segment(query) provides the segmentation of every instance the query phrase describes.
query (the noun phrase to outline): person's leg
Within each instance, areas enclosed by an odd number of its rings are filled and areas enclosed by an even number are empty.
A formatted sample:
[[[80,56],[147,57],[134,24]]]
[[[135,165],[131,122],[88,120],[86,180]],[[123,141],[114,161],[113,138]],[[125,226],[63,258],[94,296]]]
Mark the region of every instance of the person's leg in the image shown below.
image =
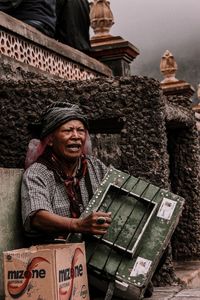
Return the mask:
[[[68,45],[81,51],[86,52],[90,51],[89,27],[90,26],[89,9],[89,4],[87,0],[66,0],[62,4],[63,0],[58,0],[57,13],[58,13],[57,18],[56,38],[61,42]]]
[[[44,34],[50,37],[54,37],[54,31],[53,33],[52,29],[42,22],[37,20],[23,20],[23,22],[29,25],[30,25],[38,30]]]

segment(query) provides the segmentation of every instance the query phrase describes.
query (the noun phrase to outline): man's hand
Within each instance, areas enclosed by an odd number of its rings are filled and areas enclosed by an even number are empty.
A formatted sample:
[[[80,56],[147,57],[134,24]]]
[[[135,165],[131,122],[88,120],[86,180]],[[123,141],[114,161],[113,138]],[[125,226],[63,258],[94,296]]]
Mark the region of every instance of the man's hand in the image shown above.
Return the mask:
[[[99,212],[93,212],[84,218],[82,219],[73,219],[73,224],[74,230],[75,232],[88,233],[96,235],[101,235],[106,234],[109,227],[111,223],[111,212],[107,213],[106,213],[102,211],[97,211]]]

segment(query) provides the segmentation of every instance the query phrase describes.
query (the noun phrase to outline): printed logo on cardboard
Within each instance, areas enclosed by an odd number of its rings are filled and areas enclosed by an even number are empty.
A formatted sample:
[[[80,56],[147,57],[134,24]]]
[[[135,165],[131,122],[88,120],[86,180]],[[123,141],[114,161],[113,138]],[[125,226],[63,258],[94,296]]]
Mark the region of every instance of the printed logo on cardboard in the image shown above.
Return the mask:
[[[12,298],[16,299],[22,296],[25,292],[31,279],[35,278],[44,279],[46,276],[46,270],[44,269],[39,269],[38,267],[41,262],[45,262],[49,263],[49,261],[42,257],[34,257],[27,266],[25,270],[9,270],[8,273],[8,279],[7,288],[8,292]]]
[[[83,265],[80,263],[79,265],[78,262],[80,256],[84,256],[84,252],[80,248],[76,248],[76,249],[72,258],[71,265],[71,266],[72,267],[61,270],[59,270],[59,299],[61,300],[65,300],[72,299],[72,297],[76,290],[76,286],[75,288],[74,283],[75,278],[83,276]],[[86,298],[88,292],[86,287],[84,284],[81,288],[80,293],[80,299],[82,299]]]

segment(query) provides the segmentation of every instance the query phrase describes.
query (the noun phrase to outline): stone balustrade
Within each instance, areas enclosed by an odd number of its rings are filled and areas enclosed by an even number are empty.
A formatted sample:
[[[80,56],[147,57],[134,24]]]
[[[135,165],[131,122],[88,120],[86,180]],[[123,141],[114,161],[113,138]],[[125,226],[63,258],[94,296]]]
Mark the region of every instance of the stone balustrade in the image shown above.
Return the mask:
[[[98,76],[104,76],[108,77],[112,75],[112,71],[105,65],[83,53],[46,36],[34,28],[0,11],[0,48],[1,60],[7,61],[7,57],[13,60],[23,69],[23,68],[27,70],[27,67],[33,67],[32,71],[35,67],[37,72],[41,71],[45,73],[63,78],[66,80],[86,80],[94,78]],[[11,66],[15,64],[11,62]]]

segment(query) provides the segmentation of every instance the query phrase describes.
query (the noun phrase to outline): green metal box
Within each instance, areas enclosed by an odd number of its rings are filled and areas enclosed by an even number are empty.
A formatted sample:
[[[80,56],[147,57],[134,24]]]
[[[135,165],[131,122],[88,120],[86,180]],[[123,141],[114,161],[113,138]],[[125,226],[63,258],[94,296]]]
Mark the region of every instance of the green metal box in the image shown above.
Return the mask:
[[[100,289],[105,290],[109,282],[113,282],[115,286],[114,293],[122,299],[142,299],[146,288],[155,270],[177,224],[183,208],[184,203],[184,199],[164,189],[161,189],[141,179],[137,178],[111,167],[105,177],[100,186],[94,195],[82,217],[90,212],[101,210],[108,212],[112,211],[112,222],[107,234],[102,237],[98,236],[93,236],[85,238],[88,270],[89,277],[92,278],[92,282]],[[71,241],[76,241],[82,239],[82,235],[71,235]]]

